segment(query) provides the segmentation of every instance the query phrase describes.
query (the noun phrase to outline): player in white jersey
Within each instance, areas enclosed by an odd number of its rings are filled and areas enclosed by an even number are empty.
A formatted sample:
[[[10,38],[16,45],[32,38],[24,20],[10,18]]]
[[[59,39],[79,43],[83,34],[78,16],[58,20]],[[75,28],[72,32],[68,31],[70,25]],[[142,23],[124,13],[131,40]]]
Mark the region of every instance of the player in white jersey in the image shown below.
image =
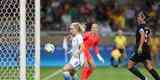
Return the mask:
[[[67,44],[69,39],[70,41],[71,39],[72,46],[71,50],[68,52],[66,53],[70,53],[72,56],[68,64],[64,65],[64,67],[63,68],[58,70],[52,74],[48,76],[41,80],[49,80],[53,77],[54,77],[59,74],[62,73],[64,74],[64,80],[78,80],[76,79],[75,79],[75,75],[77,67],[78,67],[83,64],[84,61],[82,60],[84,60],[82,54],[83,56],[82,52],[81,47],[82,49],[83,39],[83,38],[81,34],[83,32],[83,28],[80,27],[82,27],[81,24],[76,22],[77,23],[72,23],[70,26],[70,31],[71,35],[68,35],[71,37],[67,38],[64,38],[63,45],[63,49],[64,47],[65,51],[69,51],[67,50],[68,48]]]
[[[80,60],[80,57],[83,57],[79,55],[83,55],[80,53],[82,52],[81,49],[83,42],[83,38],[81,34],[82,30],[81,25],[78,23],[72,23],[70,27],[70,32],[71,34],[69,38],[70,40],[71,38],[72,46],[71,50],[67,53],[70,53],[72,55],[70,60],[68,64],[65,65],[63,69],[64,71],[64,79],[67,80],[74,80],[74,79],[73,77],[76,71],[76,68],[80,66],[82,63],[83,65],[83,59]],[[67,50],[67,42],[68,40],[65,36],[63,44],[63,48],[64,48],[66,52]]]

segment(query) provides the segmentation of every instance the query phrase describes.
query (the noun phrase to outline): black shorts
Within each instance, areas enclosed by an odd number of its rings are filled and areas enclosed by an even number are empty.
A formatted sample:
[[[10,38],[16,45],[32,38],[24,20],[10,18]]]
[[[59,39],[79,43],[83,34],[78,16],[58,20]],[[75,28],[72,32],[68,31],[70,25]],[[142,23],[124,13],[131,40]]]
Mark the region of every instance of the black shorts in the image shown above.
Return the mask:
[[[138,54],[138,47],[135,47],[135,52],[134,50],[135,53],[131,56],[130,60],[132,60],[132,61],[137,63],[140,62],[144,62],[146,60],[151,60],[151,51],[149,46],[143,46],[142,49],[142,53],[140,54]]]
[[[124,55],[124,49],[122,48],[118,48],[118,49],[122,55],[123,53]]]

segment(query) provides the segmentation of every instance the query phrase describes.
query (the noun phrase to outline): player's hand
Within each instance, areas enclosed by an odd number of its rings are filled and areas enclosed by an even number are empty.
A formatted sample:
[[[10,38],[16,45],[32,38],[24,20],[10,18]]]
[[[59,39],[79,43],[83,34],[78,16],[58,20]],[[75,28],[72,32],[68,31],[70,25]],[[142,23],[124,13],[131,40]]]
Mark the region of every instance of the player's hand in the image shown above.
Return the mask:
[[[101,54],[97,54],[98,59],[103,63],[104,63],[104,59],[99,55]]]
[[[139,47],[138,50],[138,54],[141,54],[142,52],[142,47]]]

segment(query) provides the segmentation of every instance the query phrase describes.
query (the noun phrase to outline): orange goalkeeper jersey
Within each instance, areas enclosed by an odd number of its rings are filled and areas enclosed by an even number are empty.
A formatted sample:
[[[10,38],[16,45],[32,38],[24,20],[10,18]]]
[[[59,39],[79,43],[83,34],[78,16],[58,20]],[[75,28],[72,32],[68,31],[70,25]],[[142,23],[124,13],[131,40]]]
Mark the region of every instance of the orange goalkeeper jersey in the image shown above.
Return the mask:
[[[99,50],[98,46],[100,41],[100,35],[99,37],[98,33],[86,32],[85,32],[83,36],[84,47],[83,50],[85,58],[87,58],[87,61],[90,57],[91,59],[91,54],[89,52],[89,48],[93,48],[96,54],[99,54]]]

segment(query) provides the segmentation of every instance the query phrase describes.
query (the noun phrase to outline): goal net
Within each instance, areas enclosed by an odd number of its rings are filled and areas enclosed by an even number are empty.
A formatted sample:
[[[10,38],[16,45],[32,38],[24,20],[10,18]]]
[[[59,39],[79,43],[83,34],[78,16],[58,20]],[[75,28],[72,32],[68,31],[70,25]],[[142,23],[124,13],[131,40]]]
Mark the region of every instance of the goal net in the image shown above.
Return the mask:
[[[40,16],[39,8],[40,10],[40,1],[38,0],[0,0],[0,80],[39,80],[39,76],[40,72],[39,68],[40,64],[40,26],[39,24],[40,20],[39,16]]]

